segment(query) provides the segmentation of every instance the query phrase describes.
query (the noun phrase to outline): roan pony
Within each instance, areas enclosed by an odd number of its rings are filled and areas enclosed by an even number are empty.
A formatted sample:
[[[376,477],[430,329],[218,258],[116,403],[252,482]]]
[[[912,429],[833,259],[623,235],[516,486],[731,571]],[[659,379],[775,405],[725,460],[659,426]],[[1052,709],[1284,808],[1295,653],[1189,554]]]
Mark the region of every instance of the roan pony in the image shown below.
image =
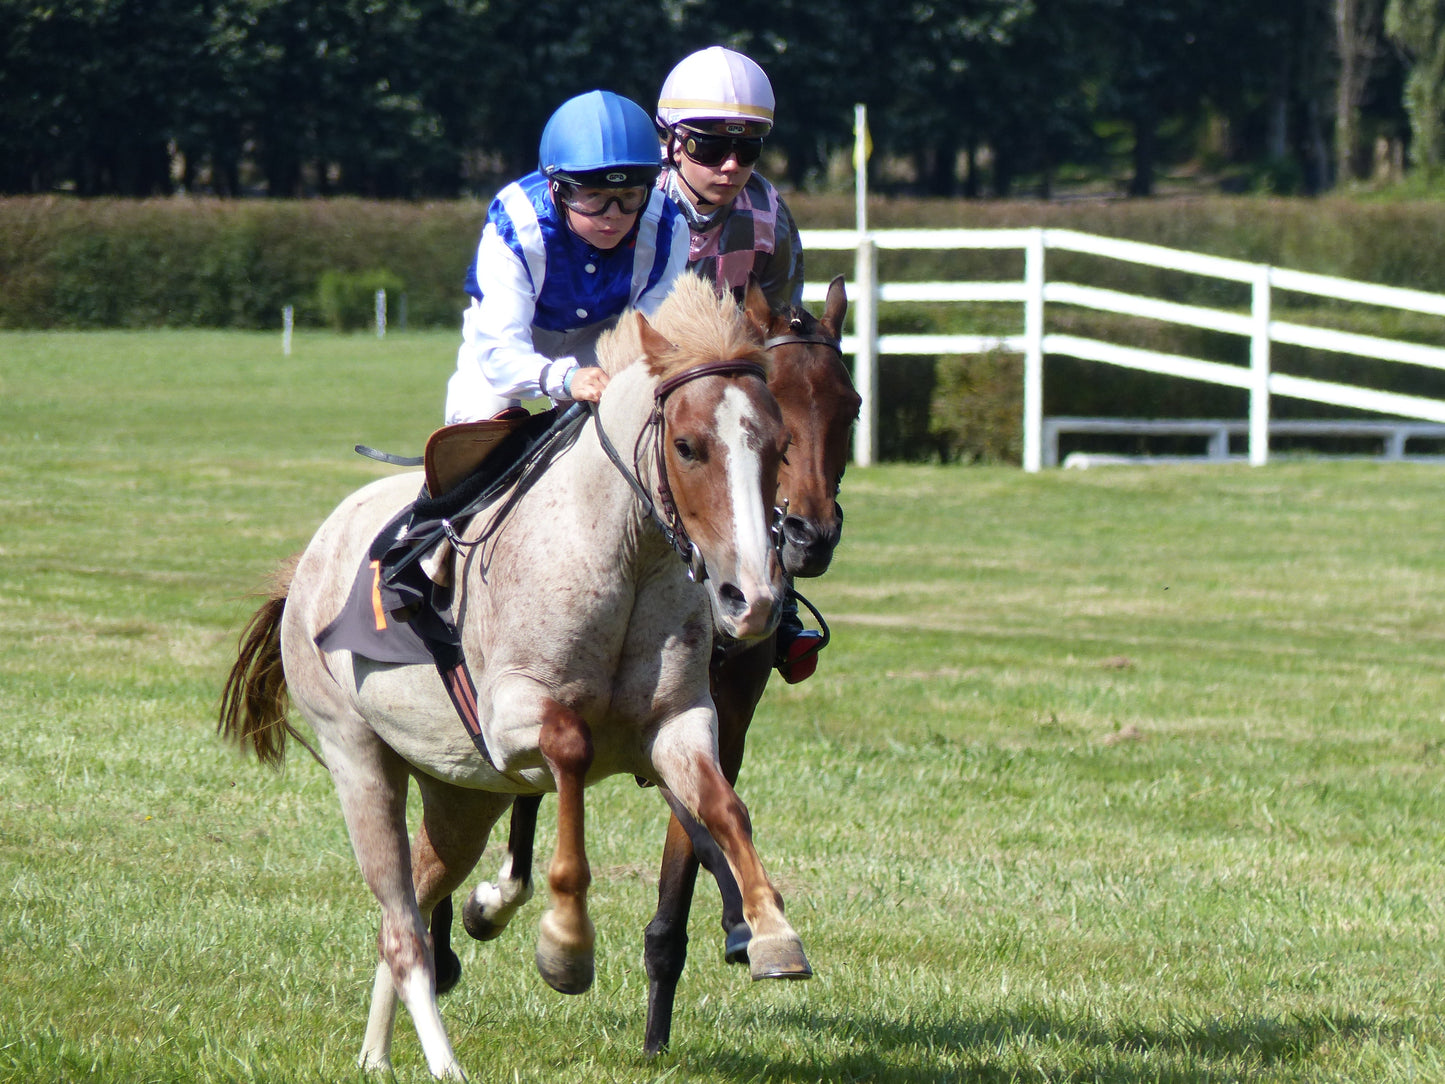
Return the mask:
[[[849,450],[849,437],[862,403],[842,362],[839,343],[847,306],[842,276],[831,281],[821,320],[795,306],[773,311],[755,282],[746,293],[745,310],[768,354],[768,381],[792,438],[779,475],[778,497],[784,568],[793,577],[814,577],[825,573],[841,536],[842,512],[836,500]],[[686,958],[688,917],[700,860],[714,874],[723,900],[724,957],[731,963],[748,963],[750,931],[743,917],[741,897],[719,848],[666,789],[662,792],[673,811],[664,845],[657,910],[646,932],[644,960],[649,981],[644,1053],[655,1054],[669,1043],[676,991]],[[728,781],[736,783],[750,721],[772,672],[775,642],[770,639],[715,656],[711,689],[719,716],[720,759]],[[464,926],[478,941],[496,938],[531,895],[532,844],[541,796],[519,798],[512,807],[508,852],[496,882],[478,884],[463,906]],[[431,929],[435,940],[440,990],[450,989],[460,976],[460,962],[449,944],[452,904],[448,897],[433,910]]]
[[[454,561],[455,614],[475,688],[482,744],[465,732],[434,667],[378,663],[346,651],[321,652],[316,637],[338,613],[374,537],[417,493],[416,474],[376,481],[346,499],[323,524],[294,569],[251,620],[223,695],[219,730],[275,764],[285,755],[288,698],[309,721],[335,785],[362,873],[381,906],[380,953],[361,1064],[387,1069],[398,996],[410,1013],[432,1075],[464,1079],[439,1012],[428,920],[434,906],[462,883],[483,852],[491,827],[517,795],[558,793],[557,845],[548,873],[553,905],[541,919],[536,957],[543,978],[562,992],[582,992],[592,982],[594,933],[584,902],[590,880],[583,829],[583,786],[624,773],[663,785],[718,843],[741,890],[755,976],[810,975],[801,944],[753,847],[749,817],[718,762],[716,713],[708,686],[714,627],[745,643],[772,636],[786,585],[768,516],[789,435],[764,381],[760,348],[735,303],[686,275],[656,315],[668,338],[631,313],[598,346],[611,379],[590,427],[514,500],[494,534],[485,511],[467,525]],[[424,806],[420,827],[408,848],[405,809],[409,777],[416,779]],[[632,453],[631,478],[609,456],[600,435]],[[706,590],[693,581],[670,540],[700,569]]]

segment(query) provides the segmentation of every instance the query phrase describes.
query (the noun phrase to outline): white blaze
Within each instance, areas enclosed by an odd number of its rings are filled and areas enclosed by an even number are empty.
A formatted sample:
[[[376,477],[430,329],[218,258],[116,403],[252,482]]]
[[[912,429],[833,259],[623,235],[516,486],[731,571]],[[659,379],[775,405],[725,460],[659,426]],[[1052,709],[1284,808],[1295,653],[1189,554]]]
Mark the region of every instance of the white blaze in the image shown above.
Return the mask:
[[[762,465],[747,395],[737,386],[729,386],[725,390],[716,413],[717,433],[722,435],[728,451],[727,469],[737,551],[738,587],[744,591],[750,604],[755,603],[761,593],[770,603],[769,554],[771,548],[768,514],[760,487]]]

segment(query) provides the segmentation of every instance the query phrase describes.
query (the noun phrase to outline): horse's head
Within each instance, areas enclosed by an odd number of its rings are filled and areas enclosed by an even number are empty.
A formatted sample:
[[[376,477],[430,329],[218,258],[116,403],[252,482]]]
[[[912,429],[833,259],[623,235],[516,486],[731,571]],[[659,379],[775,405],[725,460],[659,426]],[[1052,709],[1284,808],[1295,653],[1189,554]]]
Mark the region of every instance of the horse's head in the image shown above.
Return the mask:
[[[823,318],[817,319],[804,310],[789,307],[774,313],[754,279],[750,284],[744,304],[748,318],[762,336],[769,358],[769,385],[793,440],[779,472],[777,503],[782,510],[783,562],[789,574],[802,577],[818,576],[826,571],[841,535],[842,513],[836,500],[848,456],[851,427],[859,415],[861,401],[842,362],[838,345],[848,304],[841,275],[830,283]]]
[[[787,584],[772,537],[770,511],[788,435],[776,402],[767,387],[760,355],[744,334],[708,355],[698,355],[657,332],[639,315],[638,320],[643,350],[660,377],[656,397],[662,420],[657,436],[660,504],[672,506],[680,536],[694,547],[694,575],[705,582],[718,630],[737,640],[756,640],[775,630]]]

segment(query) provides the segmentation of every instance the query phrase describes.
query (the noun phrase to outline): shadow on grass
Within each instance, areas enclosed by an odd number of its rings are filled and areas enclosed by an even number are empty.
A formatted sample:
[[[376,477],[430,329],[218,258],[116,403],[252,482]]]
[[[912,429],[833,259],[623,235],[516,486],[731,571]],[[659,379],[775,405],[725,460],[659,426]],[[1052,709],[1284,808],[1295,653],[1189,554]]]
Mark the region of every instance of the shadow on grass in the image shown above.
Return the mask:
[[[1176,1020],[1159,1027],[1099,1027],[1044,1014],[1007,1013],[978,1018],[961,1016],[924,1022],[784,1010],[766,1014],[766,1024],[797,1035],[786,1044],[787,1052],[806,1045],[808,1035],[829,1036],[829,1047],[844,1043],[858,1051],[836,1057],[806,1058],[785,1052],[775,1057],[749,1053],[719,1054],[712,1058],[688,1057],[685,1037],[661,1063],[680,1061],[689,1073],[705,1072],[715,1079],[745,1081],[817,1080],[909,1084],[924,1081],[1012,1082],[1077,1080],[1128,1083],[1143,1081],[1201,1082],[1246,1079],[1276,1067],[1304,1067],[1324,1044],[1370,1037],[1385,1039],[1405,1038],[1412,1029],[1396,1022],[1373,1021],[1354,1014],[1289,1017],[1242,1015],[1234,1019]]]

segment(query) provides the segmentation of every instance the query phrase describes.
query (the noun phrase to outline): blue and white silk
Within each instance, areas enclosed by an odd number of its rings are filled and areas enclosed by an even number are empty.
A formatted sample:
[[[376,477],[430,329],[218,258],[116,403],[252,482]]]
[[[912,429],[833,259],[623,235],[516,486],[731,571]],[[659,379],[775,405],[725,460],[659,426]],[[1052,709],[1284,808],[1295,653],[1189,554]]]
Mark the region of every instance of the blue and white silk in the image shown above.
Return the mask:
[[[677,205],[660,190],[653,191],[631,234],[613,250],[599,250],[572,232],[553,202],[545,176],[535,172],[505,187],[492,202],[465,284],[472,301],[463,315],[463,340],[449,385],[445,415],[447,424],[491,417],[522,399],[543,396],[564,400],[566,379],[579,365],[595,363],[595,341],[629,305],[651,315],[686,266],[689,253],[689,232]]]

